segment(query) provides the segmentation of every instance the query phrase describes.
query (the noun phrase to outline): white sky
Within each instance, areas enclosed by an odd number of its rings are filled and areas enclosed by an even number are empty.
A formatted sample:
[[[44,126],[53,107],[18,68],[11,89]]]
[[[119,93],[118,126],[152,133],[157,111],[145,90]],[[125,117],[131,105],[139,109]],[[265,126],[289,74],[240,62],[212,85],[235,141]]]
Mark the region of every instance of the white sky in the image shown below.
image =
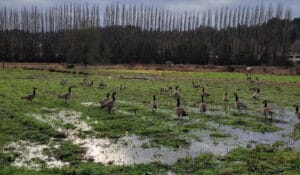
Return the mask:
[[[213,9],[227,6],[229,7],[233,7],[241,5],[246,5],[253,6],[262,3],[268,5],[271,3],[274,5],[282,1],[285,7],[290,7],[293,13],[293,17],[300,17],[300,0],[0,0],[0,6],[4,6],[13,7],[19,8],[25,6],[30,6],[35,5],[41,8],[51,6],[68,2],[80,3],[99,4],[103,10],[106,4],[114,2],[139,4],[143,3],[144,4],[151,5],[167,9],[174,11],[179,11],[179,12],[187,10],[202,10]]]

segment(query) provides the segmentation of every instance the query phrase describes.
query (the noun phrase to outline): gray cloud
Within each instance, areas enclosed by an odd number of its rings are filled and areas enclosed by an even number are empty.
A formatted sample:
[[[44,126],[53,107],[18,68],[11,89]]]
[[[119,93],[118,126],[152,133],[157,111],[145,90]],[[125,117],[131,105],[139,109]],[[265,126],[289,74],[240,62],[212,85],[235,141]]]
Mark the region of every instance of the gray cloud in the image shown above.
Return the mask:
[[[258,4],[262,3],[267,5],[271,3],[274,5],[282,1],[285,7],[291,7],[294,17],[300,17],[300,0],[141,0],[83,0],[0,0],[0,6],[4,6],[13,7],[19,8],[25,6],[30,6],[35,5],[44,8],[49,6],[53,6],[69,2],[76,3],[80,3],[99,4],[103,10],[105,5],[106,4],[114,2],[138,4],[142,3],[147,5],[151,5],[159,7],[168,9],[173,11],[177,11],[181,12],[187,10],[202,10],[213,9],[227,6],[230,7],[236,7],[241,5],[254,6]]]

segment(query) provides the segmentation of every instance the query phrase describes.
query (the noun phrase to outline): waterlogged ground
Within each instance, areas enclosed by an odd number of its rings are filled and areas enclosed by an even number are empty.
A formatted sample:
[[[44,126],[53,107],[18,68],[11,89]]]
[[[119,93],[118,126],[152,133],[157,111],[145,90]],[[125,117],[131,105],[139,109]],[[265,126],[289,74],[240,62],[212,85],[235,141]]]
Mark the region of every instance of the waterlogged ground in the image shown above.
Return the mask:
[[[42,174],[58,174],[73,171],[77,174],[83,174],[88,171],[92,174],[109,174],[113,173],[134,174],[148,173],[153,174],[194,174],[215,174],[230,173],[234,174],[251,173],[265,174],[298,173],[300,169],[300,131],[299,120],[295,115],[295,109],[293,105],[300,104],[300,76],[280,76],[254,75],[259,77],[259,84],[247,82],[244,74],[232,73],[199,73],[177,72],[112,70],[91,68],[87,70],[75,70],[89,73],[90,75],[71,74],[43,71],[11,69],[0,72],[0,112],[1,116],[0,133],[0,167],[4,167],[0,174],[23,174],[38,171]],[[173,96],[173,90],[161,93],[159,88],[180,85],[181,97],[181,103],[188,109],[189,116],[179,119],[175,113],[176,100]],[[99,108],[99,101],[108,93],[117,92],[115,109],[111,113]],[[205,99],[209,111],[201,114],[198,107],[200,101],[201,89],[192,88],[192,81],[205,87],[210,96]],[[268,100],[274,111],[273,121],[266,119],[261,112],[262,100]],[[239,94],[240,100],[247,105],[247,109],[241,112],[237,111],[234,106],[234,92]],[[71,99],[66,103],[57,98],[57,94],[66,93],[69,86],[77,86],[73,90]],[[20,97],[30,93],[33,87],[37,87],[37,96],[32,102],[21,100]],[[252,99],[253,92],[248,89],[252,87],[258,87],[262,90],[259,102]],[[157,113],[152,113],[151,102],[153,93],[157,96],[159,107]],[[85,79],[89,82],[94,80],[94,87],[79,85]],[[276,166],[279,156],[286,164],[282,167]],[[229,102],[223,102],[224,91],[229,94]],[[99,81],[103,81],[107,85],[103,87],[97,86]],[[60,85],[61,79],[67,80],[67,85]],[[121,84],[127,88],[120,89]]]

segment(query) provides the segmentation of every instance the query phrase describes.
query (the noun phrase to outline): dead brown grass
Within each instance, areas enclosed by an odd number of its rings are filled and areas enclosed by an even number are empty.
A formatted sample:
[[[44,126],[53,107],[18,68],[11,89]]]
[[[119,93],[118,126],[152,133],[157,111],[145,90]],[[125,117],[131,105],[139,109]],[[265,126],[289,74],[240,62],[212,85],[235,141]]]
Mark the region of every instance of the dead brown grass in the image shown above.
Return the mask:
[[[90,67],[100,67],[106,69],[116,69],[139,70],[148,70],[175,71],[198,72],[232,72],[247,73],[246,66],[237,66],[233,65],[229,66],[204,65],[183,64],[171,65],[166,65],[152,64],[148,65],[138,64],[117,64],[113,65],[107,65],[87,66]],[[251,73],[263,74],[282,75],[300,75],[300,65],[292,67],[286,67],[264,66],[255,66],[251,67]],[[64,70],[65,68],[63,64],[53,63],[5,63],[5,68],[19,68],[28,69],[47,70],[51,69],[60,70]],[[78,68],[87,68],[83,65],[74,65]]]
[[[232,72],[245,73],[247,72],[246,68],[248,67],[246,66],[227,66],[205,65],[194,65],[190,64],[182,65],[184,64],[172,65],[156,65],[158,64],[144,65],[139,64],[133,65],[129,65],[125,64],[127,65],[108,65],[102,66],[100,67],[111,69],[119,69],[140,70],[163,70],[174,71],[195,72]],[[299,66],[289,67],[267,66],[255,66],[251,67],[251,73],[262,74],[283,75],[300,75],[300,66],[298,65]]]

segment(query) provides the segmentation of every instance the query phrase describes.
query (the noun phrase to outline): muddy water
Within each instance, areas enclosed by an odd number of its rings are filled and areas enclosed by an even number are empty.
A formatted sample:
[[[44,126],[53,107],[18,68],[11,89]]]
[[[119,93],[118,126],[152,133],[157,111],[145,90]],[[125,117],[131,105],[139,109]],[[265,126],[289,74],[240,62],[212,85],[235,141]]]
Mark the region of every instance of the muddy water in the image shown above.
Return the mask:
[[[190,146],[186,148],[181,148],[177,149],[165,147],[153,148],[143,148],[142,144],[147,144],[151,141],[148,139],[141,140],[137,135],[127,135],[121,138],[117,142],[104,138],[92,138],[80,139],[77,135],[80,130],[85,131],[93,131],[92,127],[88,125],[85,121],[81,120],[81,113],[74,111],[61,111],[55,114],[45,115],[31,114],[32,116],[41,121],[49,124],[58,131],[67,132],[67,140],[86,148],[86,152],[84,156],[85,160],[92,160],[96,162],[107,164],[124,165],[147,163],[155,161],[170,165],[176,162],[178,159],[186,157],[194,157],[202,153],[209,152],[218,155],[223,155],[235,148],[240,146],[245,147],[249,144],[253,146],[258,143],[271,144],[277,141],[281,141],[294,148],[300,149],[300,141],[295,142],[287,136],[293,132],[294,124],[300,120],[294,117],[293,112],[289,112],[288,110],[278,110],[276,119],[279,119],[284,122],[273,124],[283,129],[279,131],[270,133],[261,133],[249,131],[246,131],[228,126],[220,125],[213,122],[208,123],[219,131],[217,132],[227,133],[231,135],[232,137],[218,139],[210,137],[211,132],[204,130],[194,131],[190,133],[197,136],[202,140],[200,141],[190,139]],[[48,145],[44,145],[32,144],[24,142],[24,144],[14,143],[25,149],[24,153],[20,152],[20,156],[13,165],[20,166],[27,166],[26,162],[36,157],[46,161],[48,167],[60,167],[66,164],[42,154],[42,150],[48,147]],[[77,128],[67,130],[57,123],[72,124]]]
[[[254,146],[259,143],[266,144],[272,144],[278,141],[282,142],[293,148],[300,149],[300,140],[295,141],[288,136],[294,131],[294,125],[300,121],[296,116],[295,118],[294,112],[289,111],[289,109],[285,108],[277,108],[273,109],[274,113],[274,119],[282,122],[273,123],[273,125],[281,129],[280,131],[274,132],[269,132],[263,133],[250,131],[246,131],[238,128],[234,128],[229,126],[222,125],[212,122],[208,122],[209,125],[215,128],[220,132],[230,134],[233,136],[231,138],[227,138],[220,142],[227,142],[226,145],[233,145],[245,147],[248,143]],[[210,115],[226,115],[225,112],[214,111],[210,111],[205,114]],[[195,113],[199,113],[199,109],[195,108],[190,108],[191,111]],[[257,115],[262,115],[261,113]],[[210,139],[205,137],[203,138]]]

